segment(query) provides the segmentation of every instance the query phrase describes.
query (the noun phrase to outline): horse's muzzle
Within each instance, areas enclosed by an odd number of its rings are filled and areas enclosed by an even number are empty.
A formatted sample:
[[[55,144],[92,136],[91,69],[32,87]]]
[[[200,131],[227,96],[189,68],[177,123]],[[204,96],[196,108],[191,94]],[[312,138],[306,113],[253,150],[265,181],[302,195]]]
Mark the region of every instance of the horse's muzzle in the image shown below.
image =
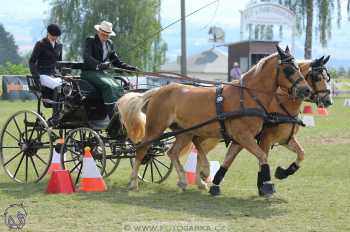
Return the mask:
[[[305,86],[298,88],[296,92],[297,96],[298,97],[302,99],[306,98],[310,96],[312,92],[310,88],[311,87]]]

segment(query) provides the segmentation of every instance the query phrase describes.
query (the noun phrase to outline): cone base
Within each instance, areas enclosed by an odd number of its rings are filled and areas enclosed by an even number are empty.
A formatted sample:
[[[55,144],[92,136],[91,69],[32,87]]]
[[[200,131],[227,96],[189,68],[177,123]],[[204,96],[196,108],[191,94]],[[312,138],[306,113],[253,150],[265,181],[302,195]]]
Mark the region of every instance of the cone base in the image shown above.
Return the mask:
[[[107,191],[107,187],[105,183],[102,178],[82,178],[80,182],[80,186],[79,191],[88,192],[105,192]]]
[[[61,193],[69,194],[74,192],[74,188],[72,180],[70,174],[68,170],[54,170],[52,174],[48,184],[46,192],[50,194],[54,194]]]
[[[193,185],[196,184],[196,174],[192,172],[186,172],[186,176],[187,184]]]

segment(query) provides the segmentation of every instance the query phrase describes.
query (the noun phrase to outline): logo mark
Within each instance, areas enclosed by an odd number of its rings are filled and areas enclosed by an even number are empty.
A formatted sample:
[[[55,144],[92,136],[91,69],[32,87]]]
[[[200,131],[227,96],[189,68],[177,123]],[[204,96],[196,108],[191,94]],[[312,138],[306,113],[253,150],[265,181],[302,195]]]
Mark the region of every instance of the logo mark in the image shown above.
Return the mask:
[[[26,224],[27,212],[23,204],[23,203],[19,204],[12,204],[8,206],[5,210],[4,215],[3,213],[5,223],[9,229],[12,229],[21,230],[25,225]]]

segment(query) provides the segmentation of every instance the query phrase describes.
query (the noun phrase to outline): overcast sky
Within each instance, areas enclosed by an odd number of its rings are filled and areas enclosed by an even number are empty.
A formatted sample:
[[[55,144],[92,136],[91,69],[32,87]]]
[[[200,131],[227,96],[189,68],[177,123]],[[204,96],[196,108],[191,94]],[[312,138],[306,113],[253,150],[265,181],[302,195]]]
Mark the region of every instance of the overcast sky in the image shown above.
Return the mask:
[[[226,34],[226,42],[237,42],[239,38],[240,17],[239,10],[243,10],[249,0],[232,1],[234,0],[220,0],[220,1],[187,18],[187,37],[188,55],[191,55],[212,47],[213,45],[208,42],[208,31],[210,26],[218,26],[224,29]],[[5,0],[0,0],[0,23],[4,24],[6,30],[10,31],[15,37],[16,41],[20,46],[20,51],[30,51],[36,39],[44,35],[45,31],[43,20],[47,18],[48,5],[47,1],[37,0],[17,0],[13,1]],[[315,37],[313,53],[316,56],[323,54],[330,54],[338,59],[346,60],[350,60],[350,29],[350,23],[346,19],[346,10],[344,6],[342,14],[344,15],[341,30],[334,25],[332,38],[329,42],[328,48],[324,49],[320,47],[319,43]],[[180,53],[180,23],[179,23],[162,32],[162,37],[168,44],[169,49],[167,53],[168,60],[175,60]],[[180,0],[162,0],[161,20],[162,20],[163,27],[180,18]],[[188,14],[213,1],[214,0],[186,0],[186,13]],[[303,53],[304,34],[296,42],[296,56],[302,59]],[[33,36],[33,30],[28,24],[35,25],[35,31],[42,32]],[[283,38],[282,44],[290,44],[290,38]],[[344,2],[347,0],[340,0]]]

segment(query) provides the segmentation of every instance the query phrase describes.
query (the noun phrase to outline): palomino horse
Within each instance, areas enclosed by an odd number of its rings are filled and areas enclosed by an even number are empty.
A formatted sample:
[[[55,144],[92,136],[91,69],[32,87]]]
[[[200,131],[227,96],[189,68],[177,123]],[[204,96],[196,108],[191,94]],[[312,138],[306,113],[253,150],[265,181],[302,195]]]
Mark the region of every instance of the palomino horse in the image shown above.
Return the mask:
[[[277,47],[278,53],[274,54],[263,59],[255,66],[245,74],[239,86],[235,85],[225,85],[222,91],[223,108],[223,112],[234,112],[231,116],[225,118],[225,126],[228,136],[256,156],[260,163],[263,183],[260,190],[267,195],[273,194],[273,184],[271,183],[270,172],[266,153],[256,144],[255,137],[261,130],[266,113],[265,109],[269,106],[278,87],[284,87],[292,96],[303,98],[310,95],[311,91],[297,66],[294,62],[294,58],[287,52]],[[138,189],[138,169],[151,142],[157,140],[167,128],[190,128],[196,126],[196,128],[186,133],[176,135],[176,139],[168,154],[174,164],[180,178],[179,186],[185,188],[186,180],[184,171],[178,160],[178,154],[192,141],[194,137],[203,139],[208,138],[222,138],[222,133],[219,122],[209,119],[217,119],[217,115],[215,102],[218,101],[216,88],[186,86],[179,84],[171,84],[159,89],[146,92],[144,96],[134,99],[129,104],[128,116],[130,121],[134,118],[139,116],[141,111],[145,111],[146,118],[145,135],[137,147],[135,164],[133,168],[129,185],[130,189]],[[232,143],[227,153],[232,153]],[[120,114],[122,122],[124,117]]]
[[[299,129],[300,122],[294,119],[299,114],[302,103],[301,99],[291,98],[286,92],[281,89],[277,91],[279,94],[275,96],[268,109],[269,113],[273,114],[277,120],[277,123],[264,127],[259,137],[260,138],[259,145],[266,153],[268,155],[270,148],[273,144],[281,144],[297,154],[297,160],[290,165],[286,170],[280,167],[276,169],[275,175],[278,179],[282,179],[286,178],[290,175],[294,174],[296,170],[300,167],[300,163],[304,160],[304,151],[297,140],[295,136]],[[306,79],[313,90],[310,100],[320,106],[329,107],[332,103],[330,92],[327,88],[327,83],[330,79],[327,70],[324,65],[328,62],[329,58],[322,57],[314,61],[306,61],[299,64],[301,71],[306,77]],[[234,149],[236,152],[225,158],[224,162],[215,176],[210,191],[211,195],[216,195],[220,194],[220,190],[219,185],[227,170],[231,165],[238,153],[242,150],[242,146],[236,144]],[[209,173],[209,165],[205,155],[216,146],[220,141],[217,139],[208,139],[199,142],[199,146],[198,153],[204,163],[203,169],[201,173],[205,178]],[[263,195],[259,189],[261,186],[261,172],[258,172],[258,177],[257,184],[259,192],[259,195]],[[197,180],[197,185],[202,189],[204,184],[202,180]],[[200,168],[196,170],[199,172]]]

